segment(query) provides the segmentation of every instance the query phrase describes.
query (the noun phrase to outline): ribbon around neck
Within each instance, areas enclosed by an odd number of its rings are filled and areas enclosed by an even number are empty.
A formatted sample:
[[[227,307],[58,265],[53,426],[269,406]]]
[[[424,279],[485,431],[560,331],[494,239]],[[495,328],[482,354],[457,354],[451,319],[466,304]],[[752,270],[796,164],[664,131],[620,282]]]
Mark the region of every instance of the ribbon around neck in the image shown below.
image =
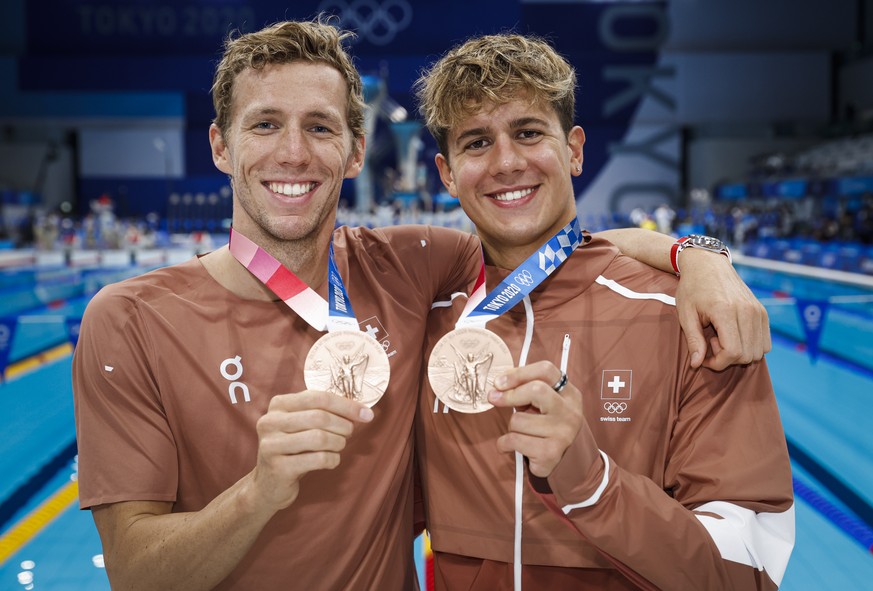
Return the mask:
[[[328,267],[328,297],[327,301],[269,253],[238,231],[231,229],[229,248],[231,255],[296,313],[316,330],[332,332],[338,330],[360,330],[341,276],[336,265],[333,243],[330,244]]]
[[[486,295],[485,290],[485,270],[484,259],[473,291],[457,323],[456,328],[467,326],[483,326],[489,321],[499,316],[516,305],[522,299],[535,289],[559,267],[576,249],[582,242],[582,230],[577,216],[522,263],[499,284]]]

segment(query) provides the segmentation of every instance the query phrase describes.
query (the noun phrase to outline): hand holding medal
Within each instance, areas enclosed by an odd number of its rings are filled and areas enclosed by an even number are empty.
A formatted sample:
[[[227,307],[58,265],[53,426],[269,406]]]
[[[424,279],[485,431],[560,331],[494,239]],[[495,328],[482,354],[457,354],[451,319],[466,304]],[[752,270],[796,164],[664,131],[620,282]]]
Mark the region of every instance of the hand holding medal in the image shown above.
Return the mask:
[[[439,340],[431,353],[428,363],[428,379],[437,398],[452,410],[465,413],[478,413],[494,408],[487,400],[487,393],[493,389],[494,380],[514,365],[511,353],[501,337],[483,327],[486,323],[513,307],[559,267],[581,242],[582,234],[578,218],[574,218],[570,223],[523,263],[486,296],[484,261],[473,291],[454,329]]]
[[[330,247],[328,277],[329,285],[327,302],[271,255],[237,231],[231,230],[230,252],[235,258],[314,328],[328,331],[311,348],[304,363],[304,381],[308,389],[326,391],[361,402],[369,407],[375,405],[386,391],[390,377],[390,364],[386,352],[370,334],[360,331],[341,277],[336,266],[332,243]]]

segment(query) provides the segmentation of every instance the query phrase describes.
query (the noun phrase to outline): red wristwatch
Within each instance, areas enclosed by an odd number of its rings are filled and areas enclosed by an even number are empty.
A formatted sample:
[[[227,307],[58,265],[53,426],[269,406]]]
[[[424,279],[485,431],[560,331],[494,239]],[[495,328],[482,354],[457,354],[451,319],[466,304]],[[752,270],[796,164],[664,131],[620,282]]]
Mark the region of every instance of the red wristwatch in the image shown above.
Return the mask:
[[[726,245],[719,239],[705,235],[691,234],[680,238],[672,245],[670,253],[670,259],[671,265],[676,275],[680,275],[680,270],[678,262],[678,256],[681,251],[688,247],[699,248],[727,256],[728,260],[732,263],[732,259],[730,251]]]

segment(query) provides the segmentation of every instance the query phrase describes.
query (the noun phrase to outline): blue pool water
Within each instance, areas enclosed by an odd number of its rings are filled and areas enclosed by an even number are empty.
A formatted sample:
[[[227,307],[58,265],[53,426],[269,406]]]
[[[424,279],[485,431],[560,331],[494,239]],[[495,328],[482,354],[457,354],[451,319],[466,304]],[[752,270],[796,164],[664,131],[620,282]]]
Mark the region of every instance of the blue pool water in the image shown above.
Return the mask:
[[[844,528],[847,519],[863,524],[863,512],[873,504],[873,337],[873,303],[829,303],[820,341],[821,355],[814,362],[807,354],[803,327],[795,305],[788,303],[787,296],[824,299],[851,296],[873,296],[873,290],[741,267],[741,274],[768,308],[775,345],[767,357],[787,438],[798,456],[793,458],[794,476],[806,492],[796,498],[797,543],[781,589],[791,591],[866,589],[873,578],[873,554]],[[31,510],[68,483],[74,474],[72,396],[69,380],[70,359],[68,355],[0,386],[4,412],[0,417],[0,469],[4,475],[0,487],[0,506],[7,518],[0,524],[0,539]],[[49,589],[67,591],[110,589],[102,567],[100,542],[89,514],[72,505],[0,565],[0,589]],[[67,300],[27,307],[13,346],[13,358],[24,358],[65,340],[64,316],[80,316],[89,296],[73,293]],[[35,280],[0,276],[0,291],[33,289]],[[415,549],[421,567],[420,542]]]

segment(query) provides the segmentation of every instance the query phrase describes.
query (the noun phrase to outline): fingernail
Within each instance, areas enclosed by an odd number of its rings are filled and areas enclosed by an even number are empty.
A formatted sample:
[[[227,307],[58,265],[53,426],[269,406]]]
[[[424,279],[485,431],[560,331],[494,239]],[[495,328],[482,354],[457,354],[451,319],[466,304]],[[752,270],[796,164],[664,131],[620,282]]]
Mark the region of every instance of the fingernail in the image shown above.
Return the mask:
[[[374,414],[371,408],[365,407],[360,410],[359,416],[362,421],[369,421],[374,418]]]
[[[699,352],[696,351],[692,353],[691,357],[691,361],[692,365],[696,365],[699,363],[700,359],[701,356]]]
[[[493,403],[499,401],[503,396],[502,392],[496,391],[492,391],[488,393],[488,400]]]
[[[495,381],[495,386],[499,388],[503,388],[506,386],[507,382],[507,377],[504,375],[500,375]]]

